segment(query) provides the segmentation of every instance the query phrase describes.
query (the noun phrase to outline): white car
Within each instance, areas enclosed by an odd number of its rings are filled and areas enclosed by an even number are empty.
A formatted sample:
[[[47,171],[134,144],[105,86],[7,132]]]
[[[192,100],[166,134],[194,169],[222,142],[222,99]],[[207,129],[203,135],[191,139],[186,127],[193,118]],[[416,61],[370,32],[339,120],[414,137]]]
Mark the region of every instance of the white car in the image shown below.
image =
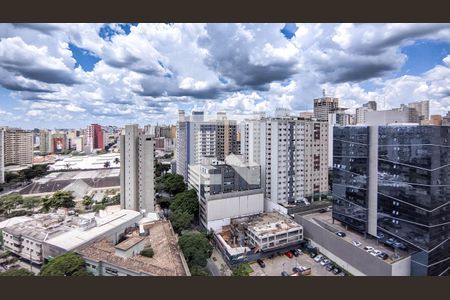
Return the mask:
[[[374,250],[374,248],[370,246],[365,246],[364,249],[365,250],[368,252],[370,252]]]
[[[373,256],[377,256],[376,252],[374,251],[376,250],[371,250],[373,251],[368,251],[368,253],[369,253]]]
[[[352,244],[358,247],[361,246],[361,243],[358,241],[355,240],[351,243],[354,243]]]
[[[379,250],[373,250],[371,254],[375,256],[377,256],[383,252]],[[372,254],[373,253],[375,254]]]
[[[319,255],[315,257],[314,260],[316,262],[320,262],[322,260],[323,256],[324,255]]]

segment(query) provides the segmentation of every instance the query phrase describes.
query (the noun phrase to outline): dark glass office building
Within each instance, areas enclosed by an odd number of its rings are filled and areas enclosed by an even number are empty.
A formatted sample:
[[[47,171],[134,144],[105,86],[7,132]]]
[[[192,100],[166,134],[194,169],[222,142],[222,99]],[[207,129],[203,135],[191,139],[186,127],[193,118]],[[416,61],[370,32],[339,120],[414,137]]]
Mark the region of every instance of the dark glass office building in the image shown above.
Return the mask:
[[[333,218],[342,222],[356,230],[379,238],[381,242],[411,252],[411,275],[450,275],[450,223],[450,126],[391,125],[389,126],[351,126],[334,128],[333,175]]]

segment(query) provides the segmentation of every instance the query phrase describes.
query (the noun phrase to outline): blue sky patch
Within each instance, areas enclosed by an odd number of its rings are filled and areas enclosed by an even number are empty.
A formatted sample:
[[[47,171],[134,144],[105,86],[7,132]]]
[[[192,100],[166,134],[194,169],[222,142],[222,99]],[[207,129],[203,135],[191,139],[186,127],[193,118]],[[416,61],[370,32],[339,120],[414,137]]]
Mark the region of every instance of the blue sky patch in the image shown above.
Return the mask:
[[[450,43],[440,41],[422,40],[417,40],[414,44],[406,46],[401,49],[401,52],[407,55],[407,59],[405,63],[399,71],[393,76],[414,75],[419,75],[435,67],[436,65],[443,64],[442,60],[448,55],[450,54]]]
[[[93,53],[88,50],[81,48],[78,47],[73,44],[69,43],[69,48],[72,52],[73,56],[76,61],[76,63],[75,67],[81,66],[81,67],[85,72],[89,72],[92,71],[95,65],[99,60],[100,62],[100,58]]]

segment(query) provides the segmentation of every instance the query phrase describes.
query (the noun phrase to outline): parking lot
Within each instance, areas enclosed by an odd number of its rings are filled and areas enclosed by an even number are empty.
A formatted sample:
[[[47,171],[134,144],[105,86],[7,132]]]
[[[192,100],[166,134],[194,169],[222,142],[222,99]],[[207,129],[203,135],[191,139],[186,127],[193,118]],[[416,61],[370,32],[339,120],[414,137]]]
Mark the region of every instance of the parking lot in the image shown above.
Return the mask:
[[[309,255],[305,253],[305,254],[290,258],[285,255],[277,256],[271,258],[267,258],[263,259],[265,264],[265,268],[261,268],[256,262],[250,264],[254,272],[249,275],[254,276],[281,276],[282,271],[286,271],[289,275],[293,273],[293,268],[296,267],[303,266],[307,268],[311,268],[311,272],[310,276],[337,276],[332,273],[327,271],[326,268],[319,263],[315,262]]]
[[[328,227],[332,227],[337,231],[344,232],[346,235],[342,239],[354,245],[353,242],[355,241],[361,243],[361,245],[356,246],[362,249],[367,246],[371,247],[382,252],[386,253],[389,257],[385,262],[390,263],[408,255],[408,252],[397,249],[390,248],[384,245],[376,239],[367,237],[367,238],[355,231],[342,225],[338,220],[334,224],[332,221],[331,211],[326,213],[316,213],[305,215],[304,217],[309,220],[317,223],[317,220],[326,223]]]

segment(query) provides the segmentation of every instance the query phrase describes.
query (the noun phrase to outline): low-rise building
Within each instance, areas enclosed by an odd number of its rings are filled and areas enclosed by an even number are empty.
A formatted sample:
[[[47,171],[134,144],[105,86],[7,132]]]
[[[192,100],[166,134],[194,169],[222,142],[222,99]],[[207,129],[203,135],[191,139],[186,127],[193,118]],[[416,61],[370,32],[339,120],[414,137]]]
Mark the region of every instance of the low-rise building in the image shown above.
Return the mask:
[[[120,243],[116,243],[109,239],[101,239],[77,251],[83,258],[86,262],[87,269],[97,276],[190,276],[190,272],[183,255],[177,243],[177,238],[171,226],[169,221],[159,220],[158,221],[145,224],[140,224],[139,228],[128,233]],[[148,257],[141,254],[141,251],[150,246],[154,253],[152,257]]]
[[[125,229],[136,224],[143,217],[140,213],[128,210],[110,211],[112,212],[105,211],[98,215],[89,214],[77,216],[69,216],[63,213],[38,214],[31,217],[31,219],[24,219],[23,222],[15,222],[5,227],[2,231],[5,249],[35,264],[42,264],[46,259],[61,255],[69,251],[73,251],[80,247],[100,238],[106,237],[114,241],[118,241],[124,233]]]

